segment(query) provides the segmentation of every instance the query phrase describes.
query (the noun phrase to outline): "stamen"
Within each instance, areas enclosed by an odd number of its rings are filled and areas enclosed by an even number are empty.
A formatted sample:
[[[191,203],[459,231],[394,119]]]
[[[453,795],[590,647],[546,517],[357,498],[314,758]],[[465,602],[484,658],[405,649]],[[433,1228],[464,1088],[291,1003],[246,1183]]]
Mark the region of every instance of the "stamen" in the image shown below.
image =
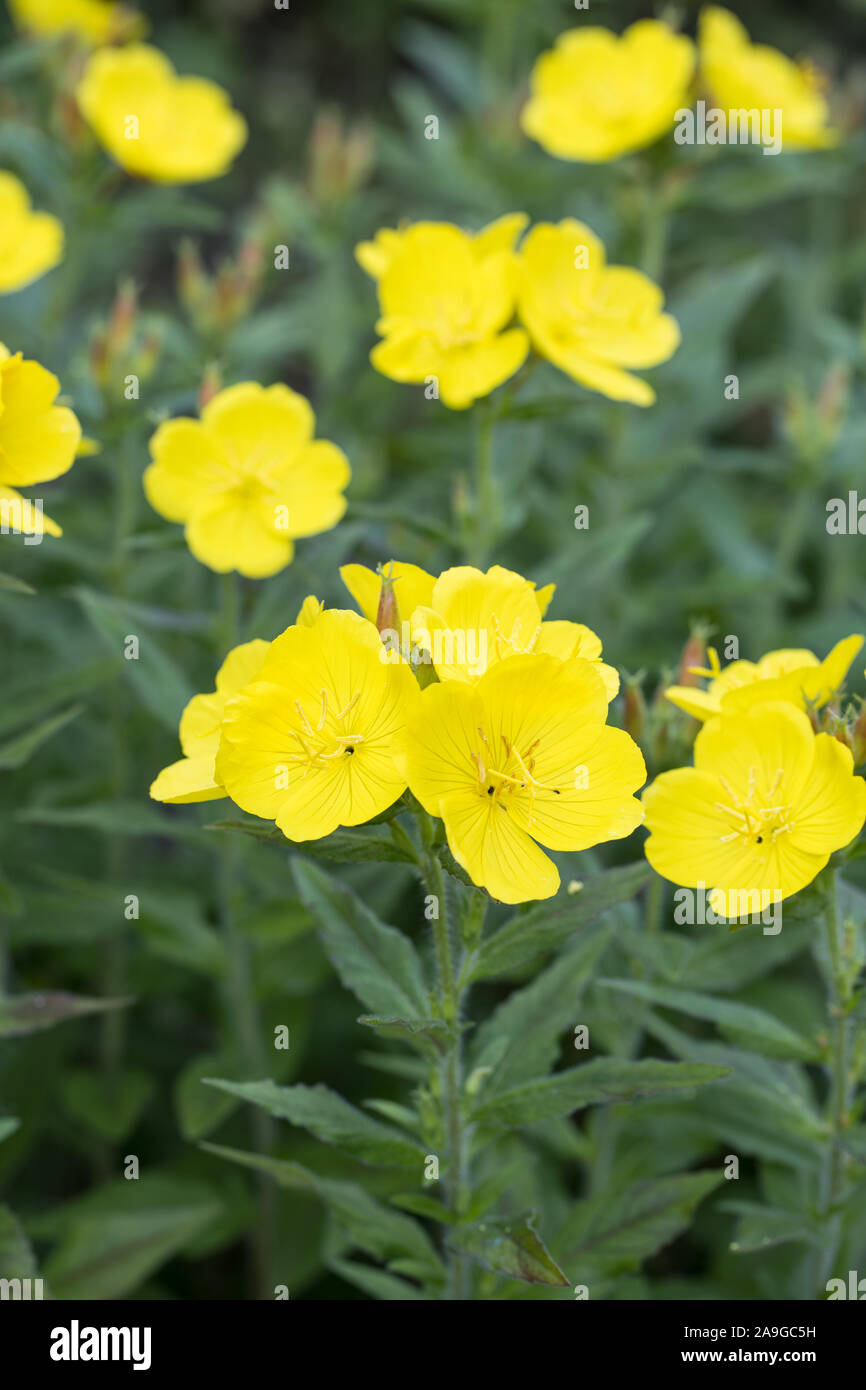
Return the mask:
[[[306,733],[312,737],[314,732],[308,720],[303,707],[298,699],[294,703],[303,724]]]
[[[336,717],[337,721],[342,720],[353,708],[360,698],[361,692],[357,691],[353,696],[349,703]]]
[[[327,691],[323,688],[320,692],[321,696],[321,708],[319,720],[317,725],[316,732],[321,732],[326,720],[327,712]]]

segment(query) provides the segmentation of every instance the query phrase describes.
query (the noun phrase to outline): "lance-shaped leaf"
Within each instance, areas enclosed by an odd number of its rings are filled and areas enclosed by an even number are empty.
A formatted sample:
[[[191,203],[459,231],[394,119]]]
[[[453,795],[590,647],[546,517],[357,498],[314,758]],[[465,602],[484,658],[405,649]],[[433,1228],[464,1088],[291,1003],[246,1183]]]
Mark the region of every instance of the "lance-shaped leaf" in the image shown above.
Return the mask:
[[[474,1116],[479,1123],[513,1127],[570,1114],[589,1105],[636,1100],[641,1097],[674,1090],[689,1089],[723,1079],[731,1074],[731,1068],[713,1065],[681,1063],[652,1060],[632,1061],[610,1058],[601,1058],[548,1077],[536,1079],[500,1093],[480,1105]]]
[[[469,1256],[489,1271],[530,1283],[564,1287],[569,1281],[552,1257],[534,1228],[534,1214],[510,1221],[486,1221],[448,1231],[448,1245]]]
[[[24,765],[43,744],[83,712],[85,706],[77,704],[55,714],[0,745],[0,771],[8,771],[17,769]]]
[[[471,965],[468,977],[473,980],[483,979],[513,970],[541,955],[555,950],[590,921],[617,904],[630,900],[650,879],[653,872],[645,860],[635,864],[611,870],[587,881],[576,895],[563,897],[555,905],[545,904],[514,915],[479,948]]]
[[[358,1023],[371,1028],[384,1037],[407,1042],[417,1047],[429,1055],[431,1051],[441,1054],[446,1050],[450,1039],[457,1035],[445,1020],[434,1018],[426,1018],[409,1020],[391,1016],[363,1015],[358,1018]]]
[[[621,980],[599,980],[600,985],[633,995],[650,1003],[716,1024],[725,1032],[748,1041],[750,1048],[772,1056],[802,1060],[814,1060],[819,1052],[814,1042],[795,1032],[763,1010],[736,1001],[641,981]]]
[[[319,841],[304,843],[304,855],[336,862],[415,862],[409,851],[387,834],[372,833],[366,829],[362,831],[350,829],[337,831]],[[214,822],[206,826],[207,830],[242,833],[286,848],[290,844],[280,830],[266,822],[251,820],[228,819]]]
[[[341,980],[375,1015],[422,1020],[430,1012],[421,964],[412,944],[405,935],[384,923],[350,890],[311,864],[297,859],[292,867],[300,896],[317,921],[322,942]]]
[[[578,1203],[558,1235],[553,1247],[566,1262],[575,1282],[585,1283],[590,1279],[633,1270],[686,1229],[699,1202],[722,1181],[721,1171],[715,1171],[638,1180],[619,1193],[607,1191]]]
[[[442,1264],[422,1226],[410,1217],[379,1202],[356,1183],[322,1178],[299,1164],[205,1142],[200,1146],[207,1151],[228,1160],[269,1175],[281,1186],[292,1190],[311,1191],[329,1208],[354,1245],[382,1261],[411,1261],[418,1267],[419,1276],[439,1284],[445,1276]]]
[[[207,1078],[205,1083],[263,1108],[271,1114],[308,1130],[321,1140],[345,1150],[366,1164],[412,1168],[421,1173],[426,1150],[402,1131],[377,1121],[326,1087],[298,1085],[282,1087],[269,1080],[254,1082],[238,1082]]]
[[[0,1117],[0,1143],[7,1139],[19,1129],[22,1121],[17,1117],[8,1116],[6,1117]]]
[[[127,1006],[134,1002],[132,998],[91,998],[58,991],[0,997],[0,1037],[22,1036],[49,1028],[66,1021],[91,1014],[100,1013]]]

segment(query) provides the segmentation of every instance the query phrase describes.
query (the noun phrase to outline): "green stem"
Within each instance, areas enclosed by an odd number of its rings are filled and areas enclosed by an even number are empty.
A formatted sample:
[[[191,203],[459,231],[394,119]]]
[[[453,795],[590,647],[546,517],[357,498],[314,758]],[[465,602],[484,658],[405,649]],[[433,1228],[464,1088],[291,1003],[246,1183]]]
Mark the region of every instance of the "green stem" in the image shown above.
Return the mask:
[[[455,977],[448,904],[442,867],[433,845],[429,817],[421,825],[424,850],[422,865],[429,890],[437,898],[438,914],[433,919],[434,938],[441,1016],[456,1029],[449,1039],[440,1067],[443,1130],[446,1144],[446,1197],[449,1210],[458,1219],[463,1211],[468,1179],[467,1156],[467,1138],[463,1105],[463,1063],[459,1025],[465,993]],[[470,1296],[468,1271],[465,1258],[458,1252],[448,1250],[447,1255],[449,1300],[464,1301]]]
[[[826,973],[827,1007],[830,1023],[829,1051],[827,1065],[829,1087],[828,1106],[828,1137],[821,1171],[819,1197],[819,1220],[827,1236],[823,1249],[816,1252],[811,1296],[820,1300],[826,1291],[826,1284],[834,1269],[843,1234],[841,1206],[847,1191],[847,1164],[843,1138],[848,1127],[852,1096],[850,1076],[851,988],[846,966],[843,932],[838,903],[837,870],[828,868],[825,880],[826,894],[823,918],[829,967]]]

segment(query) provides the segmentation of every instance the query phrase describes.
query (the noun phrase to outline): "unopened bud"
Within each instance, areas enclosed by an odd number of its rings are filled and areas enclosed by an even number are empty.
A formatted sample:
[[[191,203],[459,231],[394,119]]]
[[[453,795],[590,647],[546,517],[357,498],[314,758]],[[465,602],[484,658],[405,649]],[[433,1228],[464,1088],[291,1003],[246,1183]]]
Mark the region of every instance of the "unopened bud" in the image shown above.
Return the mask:
[[[378,572],[381,578],[381,587],[377,612],[376,623],[379,632],[387,631],[398,632],[400,627],[400,619],[399,608],[394,588],[394,579],[390,563],[384,570],[380,565]]]
[[[200,414],[209,402],[218,394],[222,387],[222,377],[219,365],[215,363],[211,363],[206,366],[198,395],[198,405]]]

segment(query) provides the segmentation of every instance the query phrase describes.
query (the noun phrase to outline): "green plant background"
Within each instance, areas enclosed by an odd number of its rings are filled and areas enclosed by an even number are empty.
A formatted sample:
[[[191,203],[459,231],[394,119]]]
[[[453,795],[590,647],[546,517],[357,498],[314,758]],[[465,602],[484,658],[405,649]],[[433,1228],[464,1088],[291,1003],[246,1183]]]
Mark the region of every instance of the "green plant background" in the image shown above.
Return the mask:
[[[64,60],[0,30],[0,158],[67,227],[67,262],[32,288],[0,300],[0,340],[51,367],[101,451],[43,490],[65,537],[36,547],[0,537],[0,569],[36,591],[0,590],[0,933],[6,994],[44,993],[28,1015],[0,1009],[0,1117],[0,1196],[16,1214],[0,1221],[0,1252],[27,1240],[54,1297],[208,1299],[269,1298],[280,1284],[295,1298],[400,1297],[378,1271],[391,1197],[421,1183],[392,1165],[371,1166],[285,1122],[272,1122],[201,1077],[326,1084],[360,1107],[372,1095],[405,1106],[417,1069],[403,1047],[358,1026],[359,1004],[339,981],[296,889],[289,843],[264,844],[205,827],[232,814],[227,803],[165,809],[147,800],[149,781],[177,755],[177,717],[192,692],[210,689],[232,618],[225,584],[191,559],[179,531],[150,512],[139,487],[149,433],[166,414],[192,411],[204,371],[216,362],[224,380],[284,380],[312,397],[320,434],[341,444],[354,467],[348,516],[335,531],[299,544],[296,563],[270,581],[239,585],[243,635],[270,638],[292,621],[306,594],[345,606],[338,565],[405,557],[436,571],[481,553],[471,494],[475,421],[377,375],[367,361],[376,313],[374,288],[352,259],[356,242],[401,219],[442,218],[473,228],[514,209],[540,220],[579,216],[604,238],[611,260],[657,268],[685,343],[652,377],[659,403],[645,412],[593,397],[547,366],[494,399],[498,498],[488,558],[558,587],[552,615],[586,622],[603,637],[606,660],[643,678],[648,700],[700,617],[754,658],[769,647],[807,646],[820,653],[865,623],[863,538],[826,535],[825,501],[865,485],[866,138],[859,129],[835,152],[765,158],[756,149],[678,150],[668,140],[645,156],[598,168],[557,162],[520,134],[517,118],[533,57],[580,16],[563,0],[322,1],[285,12],[243,0],[147,6],[152,38],[181,68],[221,80],[251,124],[250,144],[224,180],[179,190],[109,179],[99,152],[64,147],[50,87]],[[725,1084],[504,1131],[481,1174],[503,1188],[500,1216],[532,1209],[570,1279],[612,1299],[811,1297],[810,1196],[821,1153],[823,995],[807,901],[776,937],[673,926],[668,890],[650,898],[639,872],[600,919],[562,890],[574,930],[560,942],[476,986],[471,1017],[496,1017],[507,1043],[547,1067],[573,1064],[573,1025],[588,1024],[595,1056],[663,1058],[733,1067]],[[761,4],[737,7],[757,38],[825,60],[853,125],[866,99],[862,3]],[[212,271],[252,227],[270,251],[260,299],[225,333],[198,330],[178,303],[174,255],[191,236]],[[133,277],[141,300],[135,342],[156,333],[161,355],[137,402],[122,399],[122,376],[101,391],[92,352],[121,281]],[[409,864],[329,866],[372,911],[430,953],[422,890]],[[297,1184],[273,1185],[200,1144],[272,1153],[329,1181],[359,1184],[383,1205],[340,1221],[337,1203]],[[323,107],[370,132],[373,163],[354,186],[312,153],[311,132]],[[640,832],[628,844],[559,859],[564,884],[640,858]],[[479,1274],[476,1298],[572,1297],[572,1291]],[[845,1214],[850,1268],[866,1262],[866,1186],[858,1187]],[[650,7],[593,0],[591,20],[619,29]],[[49,992],[134,1001],[101,1014],[69,1019],[70,1002]],[[720,1006],[712,1021],[664,989],[711,995]],[[735,1003],[774,1017],[797,1037],[767,1035]],[[684,756],[675,732],[655,750],[655,770]],[[864,924],[866,895],[849,883],[842,906]],[[739,1183],[721,1180],[726,1154],[742,1156]],[[271,270],[273,245],[290,246],[291,270]],[[269,1041],[277,1024],[290,1028],[290,1049],[274,1053]],[[851,1131],[851,1154],[866,1159],[863,1125]],[[140,1181],[123,1180],[126,1155],[139,1157]],[[590,530],[574,530],[577,505],[590,506]],[[122,659],[127,635],[139,637],[140,660]],[[671,195],[667,228],[660,225],[659,187]],[[727,374],[739,375],[739,400],[724,399]],[[439,116],[439,140],[424,140],[427,115]],[[141,902],[137,921],[123,917],[129,894]]]

